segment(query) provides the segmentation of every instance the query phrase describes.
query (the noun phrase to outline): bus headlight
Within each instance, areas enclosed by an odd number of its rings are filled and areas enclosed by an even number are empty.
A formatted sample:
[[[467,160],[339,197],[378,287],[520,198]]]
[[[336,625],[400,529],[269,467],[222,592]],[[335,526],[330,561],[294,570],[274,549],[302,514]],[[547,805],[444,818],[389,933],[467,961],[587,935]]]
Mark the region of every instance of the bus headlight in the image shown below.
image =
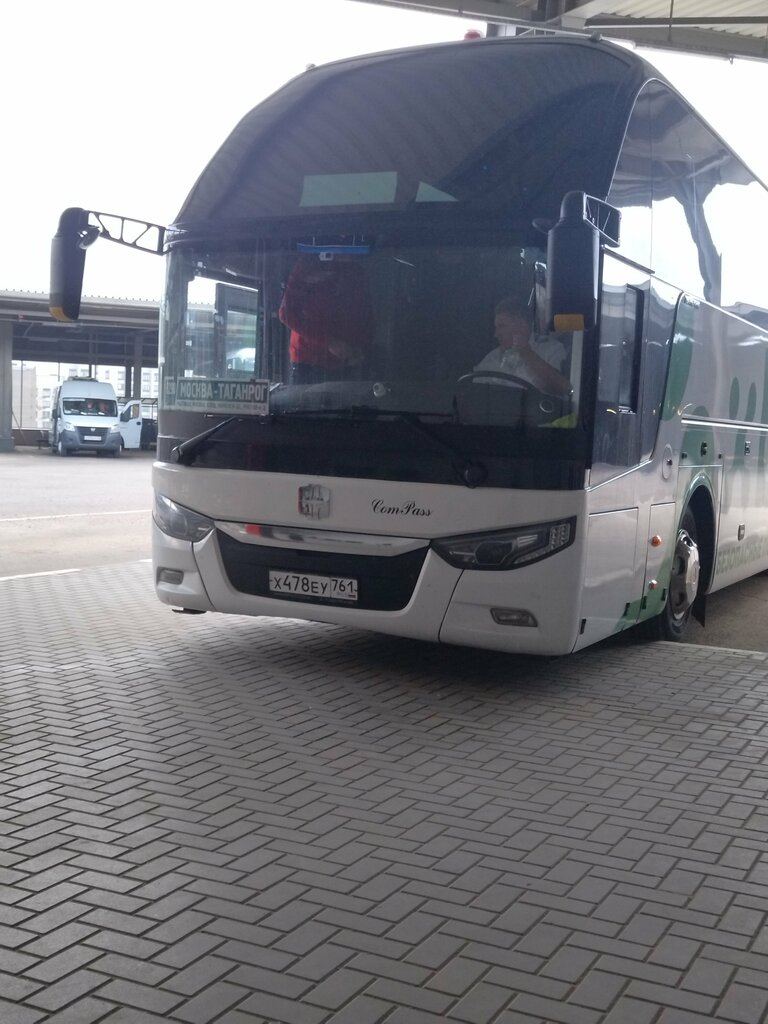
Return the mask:
[[[569,546],[575,538],[576,516],[562,520],[485,533],[468,534],[432,541],[432,548],[446,561],[456,568],[478,570],[509,570],[543,559]]]
[[[214,529],[214,522],[208,518],[183,507],[163,495],[155,493],[153,518],[159,529],[164,533],[174,538],[194,542],[200,541]]]

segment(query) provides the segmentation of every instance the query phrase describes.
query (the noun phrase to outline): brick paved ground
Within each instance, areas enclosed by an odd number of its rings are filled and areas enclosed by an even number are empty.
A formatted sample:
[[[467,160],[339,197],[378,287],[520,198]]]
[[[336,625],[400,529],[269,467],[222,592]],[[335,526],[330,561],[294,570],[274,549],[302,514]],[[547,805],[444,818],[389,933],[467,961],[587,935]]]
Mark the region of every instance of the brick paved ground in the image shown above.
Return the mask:
[[[760,1024],[768,1011],[768,766],[768,656],[673,645],[605,646],[562,661],[536,661],[426,645],[292,621],[177,616],[154,601],[149,566],[142,564],[0,583],[0,1023],[5,1024],[153,1024],[162,1020],[197,1024],[430,1024],[448,1019],[461,1024],[702,1024],[713,1021]]]

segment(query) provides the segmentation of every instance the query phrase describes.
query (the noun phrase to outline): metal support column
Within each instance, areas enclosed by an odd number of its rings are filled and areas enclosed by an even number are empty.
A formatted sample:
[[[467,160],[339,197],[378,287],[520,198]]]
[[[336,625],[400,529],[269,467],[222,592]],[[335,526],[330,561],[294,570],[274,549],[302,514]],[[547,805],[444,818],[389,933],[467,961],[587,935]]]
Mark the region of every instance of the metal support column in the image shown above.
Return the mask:
[[[9,322],[0,322],[0,452],[14,451],[14,443],[12,433],[12,364],[13,342],[13,325]]]
[[[143,338],[142,333],[138,333],[134,341],[134,356],[132,380],[132,388],[130,397],[135,398],[141,398],[142,377]]]

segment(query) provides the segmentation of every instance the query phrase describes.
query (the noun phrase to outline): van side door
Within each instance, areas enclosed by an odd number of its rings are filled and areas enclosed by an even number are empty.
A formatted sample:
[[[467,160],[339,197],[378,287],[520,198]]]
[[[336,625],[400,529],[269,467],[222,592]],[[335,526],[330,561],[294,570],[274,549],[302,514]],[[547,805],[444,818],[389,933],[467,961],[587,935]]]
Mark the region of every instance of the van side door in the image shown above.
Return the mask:
[[[136,449],[140,447],[142,421],[141,405],[138,399],[127,402],[120,412],[120,428],[124,449]]]

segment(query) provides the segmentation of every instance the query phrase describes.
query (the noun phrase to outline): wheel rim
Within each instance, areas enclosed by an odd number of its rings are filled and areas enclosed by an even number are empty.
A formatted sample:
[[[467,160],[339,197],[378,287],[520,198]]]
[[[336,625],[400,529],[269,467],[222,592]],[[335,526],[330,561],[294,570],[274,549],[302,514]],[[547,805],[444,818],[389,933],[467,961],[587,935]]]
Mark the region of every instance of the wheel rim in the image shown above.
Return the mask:
[[[681,529],[678,533],[670,582],[670,612],[673,619],[678,622],[684,620],[689,613],[697,595],[700,575],[700,560],[698,546],[687,530]]]

